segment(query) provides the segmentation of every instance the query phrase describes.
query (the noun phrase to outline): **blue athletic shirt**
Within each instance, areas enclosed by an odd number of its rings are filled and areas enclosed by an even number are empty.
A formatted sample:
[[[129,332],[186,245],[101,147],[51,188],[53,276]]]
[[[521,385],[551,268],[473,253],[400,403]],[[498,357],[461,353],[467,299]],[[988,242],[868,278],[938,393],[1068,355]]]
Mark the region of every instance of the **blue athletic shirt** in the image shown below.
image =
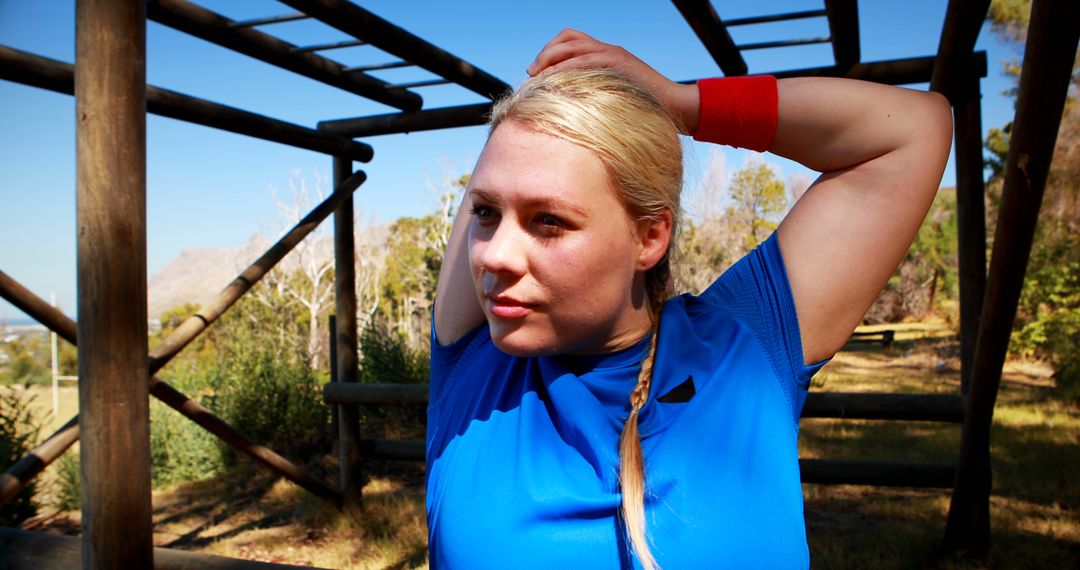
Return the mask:
[[[825,362],[805,367],[793,299],[775,234],[730,268],[700,296],[681,295],[664,303],[652,387],[638,419],[646,472],[646,533],[660,568],[807,568],[809,563],[797,453],[798,421],[811,377]],[[624,351],[595,356],[514,357],[497,350],[485,324],[447,347],[433,341],[427,432],[427,517],[431,568],[640,568],[620,519],[618,439],[629,410],[629,399],[649,338]]]

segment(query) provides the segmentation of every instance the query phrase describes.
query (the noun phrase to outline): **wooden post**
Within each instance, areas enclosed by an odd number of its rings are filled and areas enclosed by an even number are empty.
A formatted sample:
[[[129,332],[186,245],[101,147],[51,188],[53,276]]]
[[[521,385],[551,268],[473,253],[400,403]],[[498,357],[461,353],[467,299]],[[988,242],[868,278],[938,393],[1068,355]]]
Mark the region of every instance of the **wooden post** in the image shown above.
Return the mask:
[[[970,389],[971,372],[986,283],[986,246],[984,168],[982,144],[981,111],[979,77],[973,74],[961,81],[953,81],[960,86],[953,95],[956,154],[958,261],[960,305],[961,379],[961,393],[966,396]]]
[[[331,314],[328,318],[330,363],[329,369],[330,373],[330,384],[334,384],[338,381],[337,376],[337,347],[336,336],[337,326],[336,315]],[[330,404],[331,420],[330,425],[331,453],[337,454],[340,422],[338,406]]]
[[[79,399],[83,445],[81,449],[82,492],[82,564],[84,568],[153,568],[150,480],[146,278],[145,2],[138,0],[78,0],[76,17],[77,227],[78,336],[82,341],[79,356]]]
[[[336,292],[336,380],[340,383],[354,383],[358,381],[357,303],[355,285],[355,261],[354,216],[353,202],[351,197],[341,203],[334,215],[335,282]],[[359,411],[357,405],[340,405],[338,416],[340,427],[340,441],[341,491],[346,511],[358,509],[361,503],[361,493],[364,482],[360,464],[361,455],[359,445]],[[335,185],[352,175],[352,161],[346,158],[335,157],[333,163]]]
[[[956,476],[944,538],[944,549],[954,551],[967,551],[983,557],[988,551],[990,529],[989,497],[991,490],[990,431],[998,387],[1032,244],[1040,207],[1080,36],[1080,2],[1036,0],[1032,4],[1031,16],[1004,179],[1003,193],[995,235],[986,291],[977,340]]]

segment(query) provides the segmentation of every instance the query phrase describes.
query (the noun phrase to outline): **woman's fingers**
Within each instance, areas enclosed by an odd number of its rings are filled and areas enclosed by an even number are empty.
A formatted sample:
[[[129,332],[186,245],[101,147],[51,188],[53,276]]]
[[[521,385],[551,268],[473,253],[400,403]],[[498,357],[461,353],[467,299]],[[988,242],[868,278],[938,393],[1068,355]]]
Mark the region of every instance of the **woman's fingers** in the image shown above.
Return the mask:
[[[591,68],[614,68],[647,89],[663,103],[680,124],[680,131],[690,133],[697,124],[697,110],[696,87],[675,84],[620,46],[603,43],[582,32],[568,28],[563,30],[547,43],[527,69],[529,76],[572,69]]]

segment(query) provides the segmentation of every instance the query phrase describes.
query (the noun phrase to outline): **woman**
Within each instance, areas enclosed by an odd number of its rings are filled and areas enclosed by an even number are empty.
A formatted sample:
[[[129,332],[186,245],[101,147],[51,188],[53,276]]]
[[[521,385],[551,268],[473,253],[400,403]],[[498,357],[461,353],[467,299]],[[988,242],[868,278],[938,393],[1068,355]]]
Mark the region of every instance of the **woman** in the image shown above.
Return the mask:
[[[796,446],[799,416],[811,375],[841,347],[904,255],[933,200],[950,147],[950,107],[940,96],[862,82],[831,79],[719,79],[688,86],[671,82],[625,51],[567,29],[546,45],[528,71],[534,77],[494,108],[491,132],[462,202],[441,271],[433,317],[432,371],[427,444],[430,551],[432,567],[807,567],[808,562]],[[671,245],[679,210],[681,155],[677,131],[708,141],[774,152],[823,173],[767,241],[734,265],[701,295],[669,298]]]

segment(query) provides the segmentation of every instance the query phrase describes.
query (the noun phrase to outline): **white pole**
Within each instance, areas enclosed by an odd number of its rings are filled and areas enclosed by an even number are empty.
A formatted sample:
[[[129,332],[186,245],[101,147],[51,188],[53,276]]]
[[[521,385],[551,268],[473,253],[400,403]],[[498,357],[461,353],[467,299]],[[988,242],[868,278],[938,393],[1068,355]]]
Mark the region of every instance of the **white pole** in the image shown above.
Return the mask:
[[[52,381],[53,403],[53,417],[58,418],[58,344],[57,335],[54,331],[50,331],[51,343],[51,359]],[[50,298],[52,307],[56,307],[56,303],[55,294],[53,293]]]

